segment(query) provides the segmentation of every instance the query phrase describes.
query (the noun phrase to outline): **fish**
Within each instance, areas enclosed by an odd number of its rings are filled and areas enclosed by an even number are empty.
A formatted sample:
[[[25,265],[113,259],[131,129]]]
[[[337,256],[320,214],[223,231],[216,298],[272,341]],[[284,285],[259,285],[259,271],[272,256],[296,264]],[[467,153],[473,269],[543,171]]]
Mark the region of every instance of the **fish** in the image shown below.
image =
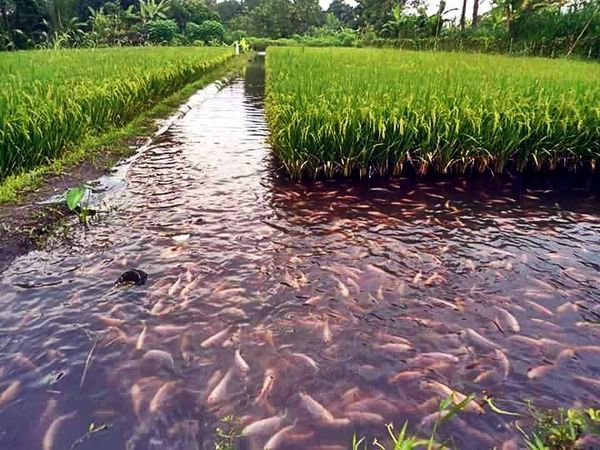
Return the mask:
[[[207,404],[213,404],[221,401],[225,399],[227,395],[228,387],[234,376],[234,370],[230,369],[224,376],[221,380],[210,393],[207,399]]]
[[[216,290],[218,289],[213,290],[212,294],[217,297],[220,298],[233,297],[231,296],[240,295],[246,292],[244,288],[227,288],[229,289]]]
[[[152,413],[157,411],[163,403],[165,399],[169,394],[169,393],[175,389],[177,385],[177,381],[165,382],[162,387],[158,390],[150,401],[148,410]]]
[[[323,324],[323,331],[322,335],[323,341],[326,345],[327,344],[331,343],[333,337],[332,334],[331,330],[328,324],[328,320],[325,320]]]
[[[380,331],[379,331],[375,333],[375,335],[379,340],[383,341],[403,344],[408,345],[412,344],[411,343],[408,339]]]
[[[247,319],[247,314],[241,309],[237,307],[229,307],[221,310],[218,314],[218,315],[222,317],[226,317],[229,319],[240,320]]]
[[[575,349],[575,351],[578,355],[592,357],[596,357],[600,356],[600,346],[588,345],[584,346],[580,346]]]
[[[322,405],[306,393],[300,392],[301,403],[304,408],[312,418],[320,422],[326,423],[334,421],[334,417],[329,410],[328,410]]]
[[[572,378],[577,381],[580,382],[585,385],[592,387],[592,388],[600,390],[600,380],[594,378],[586,377],[588,376],[573,375]]]
[[[230,331],[229,327],[228,327],[223,330],[213,335],[206,339],[201,343],[201,347],[206,348],[219,344],[226,340]]]
[[[425,429],[429,428],[437,421],[442,419],[451,412],[449,410],[445,410],[443,411],[437,411],[426,416],[420,421],[419,426],[420,429]]]
[[[143,355],[143,359],[146,360],[156,361],[163,367],[171,370],[175,373],[175,365],[174,360],[170,353],[163,350],[154,349],[148,351]]]
[[[122,325],[126,322],[125,320],[112,317],[108,316],[101,316],[100,315],[99,320],[104,326],[111,327],[118,327]]]
[[[500,450],[519,450],[519,446],[518,442],[516,438],[511,439],[503,442],[501,446],[500,445]]]
[[[281,429],[283,425],[287,419],[287,411],[286,413],[273,416],[256,421],[246,426],[241,432],[241,436],[259,436],[268,435],[272,434]]]
[[[17,352],[13,357],[12,360],[16,365],[22,369],[35,370],[37,369],[37,366],[26,356],[21,352]]]
[[[390,275],[386,272],[381,268],[373,264],[369,263],[364,266],[369,270],[373,272],[381,277],[387,277]]]
[[[166,306],[164,301],[161,297],[153,306],[150,311],[149,311],[151,315],[163,315],[168,313],[173,308],[171,307],[164,307]]]
[[[360,293],[361,289],[357,282],[352,278],[348,277],[346,280],[346,282],[354,288],[357,293]]]
[[[417,355],[408,362],[412,365],[423,366],[431,365],[435,363],[441,362],[454,363],[458,363],[459,361],[458,357],[447,353],[439,352],[427,352]]]
[[[559,314],[563,314],[567,312],[577,313],[579,309],[579,307],[575,304],[571,302],[565,302],[565,303],[561,305],[556,308],[556,312]]]
[[[516,333],[520,332],[520,325],[516,318],[508,311],[506,309],[498,307],[497,310],[497,320],[501,321],[505,324],[507,328]]]
[[[527,372],[527,377],[530,379],[536,379],[546,375],[553,369],[553,365],[548,365],[544,364],[531,369]]]
[[[495,354],[500,362],[503,376],[503,380],[506,381],[508,378],[510,370],[510,362],[508,358],[504,352],[498,349],[496,349]]]
[[[315,360],[305,354],[296,352],[297,353],[291,353],[290,356],[292,356],[301,360],[316,370],[318,369],[318,365]]]
[[[478,383],[487,381],[488,378],[493,377],[496,372],[495,370],[491,369],[481,372],[474,380],[474,382]]]
[[[208,392],[212,391],[221,379],[222,377],[222,370],[218,369],[212,374],[207,383],[207,387],[206,391]]]
[[[468,328],[461,332],[461,336],[470,344],[484,350],[494,350],[498,348],[498,345],[483,336],[472,329]]]
[[[433,380],[428,380],[421,383],[427,388],[431,389],[441,397],[446,398],[451,397],[454,403],[458,404],[462,402],[467,399],[467,396],[462,393],[451,388],[440,382]],[[475,412],[481,414],[484,412],[484,411],[478,403],[474,401],[471,401],[464,406],[465,411]]]
[[[571,348],[564,348],[558,355],[555,360],[555,365],[561,365],[561,366],[569,361],[575,356],[576,352],[576,351]],[[580,350],[583,347],[579,347]]]
[[[537,339],[522,335],[513,335],[515,336],[510,336],[509,339],[519,342],[523,344],[531,346],[536,348],[540,348],[541,342]]]
[[[273,369],[266,369],[265,371],[262,388],[257,397],[255,402],[261,402],[266,400],[272,389],[275,377],[275,373]]]
[[[338,290],[343,297],[350,297],[350,292],[346,285],[340,280],[337,278],[332,276],[331,278],[337,283]]]
[[[180,274],[174,284],[169,288],[167,292],[169,296],[172,296],[176,294],[179,290],[181,287],[182,282],[182,278]]]
[[[562,327],[556,324],[542,319],[536,318],[530,318],[531,322],[539,325],[549,330],[556,332],[562,332]]]
[[[39,428],[44,428],[50,423],[50,419],[55,415],[56,410],[58,406],[58,400],[55,398],[50,398],[48,401],[46,406],[39,419],[38,424]]]
[[[350,411],[344,414],[346,418],[350,419],[353,423],[364,424],[369,424],[376,425],[385,422],[384,417],[379,414],[371,412]]]
[[[76,417],[76,412],[70,412],[72,413],[62,415],[55,419],[51,424],[45,433],[42,440],[42,450],[53,450],[56,437],[60,429],[64,424],[66,422]]]
[[[196,278],[191,281],[180,291],[179,296],[180,298],[184,299],[188,297],[191,292],[197,288],[200,283],[200,278]]]
[[[130,389],[130,395],[134,412],[137,417],[140,417],[141,408],[142,400],[142,390],[139,384],[135,383]]]
[[[402,371],[388,378],[388,382],[391,384],[395,383],[413,381],[411,380],[417,379],[422,377],[422,373],[418,371],[412,371],[408,370],[406,371]]]
[[[177,244],[180,244],[185,242],[189,240],[190,236],[190,234],[183,234],[179,235],[175,235],[170,238]]]
[[[319,303],[322,299],[323,298],[319,295],[315,295],[307,299],[304,303],[304,304],[311,305],[315,305]]]
[[[145,323],[144,322],[142,330],[140,333],[136,342],[136,350],[140,350],[143,348],[146,336],[147,331],[147,327]]]
[[[157,325],[154,329],[155,332],[162,335],[174,334],[178,334],[182,333],[188,329],[188,326],[181,326],[170,324],[166,324],[162,325]]]
[[[547,308],[535,302],[528,300],[524,301],[537,311],[548,316],[552,316],[555,314]]]
[[[446,279],[442,276],[440,275],[436,272],[430,276],[424,281],[424,285],[428,286],[433,284],[437,281],[446,281]]]
[[[412,281],[413,284],[418,284],[422,278],[423,276],[422,272],[420,271],[416,273],[413,278]]]
[[[0,395],[0,407],[11,401],[15,398],[20,388],[21,384],[20,380],[15,380],[8,385]]]
[[[234,356],[234,361],[236,369],[242,374],[245,374],[249,372],[250,368],[246,361],[244,359],[241,354],[240,349],[237,349]]]
[[[294,428],[296,424],[292,424],[281,429],[270,438],[266,443],[263,450],[275,450],[281,447],[286,441],[286,437]]]
[[[382,344],[375,347],[376,348],[382,350],[391,352],[396,353],[404,353],[412,349],[413,348],[409,345],[401,343],[385,343],[387,344]]]
[[[368,398],[356,401],[348,405],[347,410],[348,411],[371,412],[375,412],[383,414],[387,416],[392,416],[397,415],[398,411],[397,407],[383,398]]]

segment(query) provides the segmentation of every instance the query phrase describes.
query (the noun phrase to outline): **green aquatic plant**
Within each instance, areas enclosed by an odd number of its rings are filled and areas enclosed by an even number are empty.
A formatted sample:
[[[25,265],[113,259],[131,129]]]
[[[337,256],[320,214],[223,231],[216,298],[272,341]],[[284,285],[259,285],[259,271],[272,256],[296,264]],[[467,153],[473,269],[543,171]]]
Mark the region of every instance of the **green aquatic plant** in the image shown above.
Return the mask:
[[[234,450],[236,447],[236,442],[240,436],[239,427],[239,420],[235,417],[230,415],[222,418],[221,423],[215,430],[215,450]]]
[[[419,174],[453,174],[537,170],[551,170],[561,167],[574,171],[593,168],[600,155],[600,72],[597,64],[589,62],[474,54],[420,52],[374,49],[270,48],[267,57],[267,114],[275,155],[292,178],[365,177],[409,172]]]
[[[87,224],[92,216],[95,214],[95,210],[89,207],[89,199],[90,191],[86,186],[82,185],[81,186],[70,188],[66,191],[64,197],[68,210],[78,216],[80,223]]]
[[[425,449],[430,450],[443,448],[447,448],[444,442],[440,443],[437,440],[437,433],[441,425],[452,420],[453,417],[468,406],[475,398],[474,394],[467,396],[459,402],[454,394],[440,402],[435,420],[429,437],[425,438],[407,433],[408,422],[405,422],[399,432],[396,432],[393,424],[387,424],[386,427],[387,434],[392,443],[392,447],[387,447],[375,437],[372,449],[385,450],[408,450]],[[365,437],[358,438],[355,433],[352,442],[352,450],[366,450],[368,449]]]
[[[591,408],[585,409],[568,409],[560,408],[555,411],[540,411],[530,406],[531,413],[534,418],[534,428],[532,432],[527,432],[518,424],[516,424],[517,429],[523,434],[526,445],[529,450],[569,450],[578,448],[577,441],[586,434],[591,434],[600,436],[600,409],[595,409]]]

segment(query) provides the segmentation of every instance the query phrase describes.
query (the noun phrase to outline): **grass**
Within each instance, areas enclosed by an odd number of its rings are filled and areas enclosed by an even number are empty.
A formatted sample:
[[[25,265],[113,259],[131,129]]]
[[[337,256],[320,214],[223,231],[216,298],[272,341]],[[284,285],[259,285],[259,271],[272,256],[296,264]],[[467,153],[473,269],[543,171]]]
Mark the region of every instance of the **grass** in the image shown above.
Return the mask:
[[[529,433],[525,431],[518,425],[516,426],[523,435],[528,450],[567,450],[580,448],[578,442],[581,437],[588,434],[600,436],[600,409],[564,409],[540,411],[532,407],[530,410],[535,422],[533,431]]]
[[[228,76],[232,73],[239,72],[246,64],[247,58],[242,55],[203,73],[194,81],[166,97],[159,100],[151,107],[142,111],[123,126],[114,126],[100,133],[89,133],[82,137],[80,141],[65,145],[58,157],[46,164],[41,165],[29,170],[13,174],[0,181],[0,204],[9,202],[22,203],[27,200],[27,193],[36,189],[46,181],[49,175],[67,172],[73,172],[78,164],[84,161],[89,161],[100,168],[109,168],[121,157],[131,154],[130,141],[138,136],[151,134],[155,126],[154,119],[161,117],[165,117],[177,110],[181,103],[199,89],[219,78]]]
[[[234,54],[229,48],[188,48],[146,47],[142,48],[119,48],[20,52],[3,54],[0,69],[0,168],[0,181],[16,173],[20,173],[48,163],[63,156],[68,148],[92,136],[97,136],[114,127],[120,127],[154,104],[227,61]]]
[[[526,169],[552,170],[562,166],[572,171],[585,165],[588,170],[600,156],[600,65],[587,62],[474,54],[419,52],[373,49],[270,48],[267,57],[267,113],[275,154],[292,178],[362,177],[403,173],[436,174],[522,171]]]
[[[395,432],[393,424],[386,425],[388,437],[391,441],[391,446],[387,446],[375,438],[372,445],[374,449],[383,450],[403,450],[424,449],[428,450],[448,448],[445,443],[441,443],[437,442],[437,432],[440,426],[445,423],[451,421],[453,417],[461,411],[475,399],[475,395],[470,395],[459,401],[454,395],[442,400],[438,408],[437,417],[434,422],[432,431],[427,439],[422,438],[416,435],[409,434],[407,430],[409,424],[406,421],[398,433]],[[369,450],[364,438],[359,439],[354,435],[351,446],[351,450]]]

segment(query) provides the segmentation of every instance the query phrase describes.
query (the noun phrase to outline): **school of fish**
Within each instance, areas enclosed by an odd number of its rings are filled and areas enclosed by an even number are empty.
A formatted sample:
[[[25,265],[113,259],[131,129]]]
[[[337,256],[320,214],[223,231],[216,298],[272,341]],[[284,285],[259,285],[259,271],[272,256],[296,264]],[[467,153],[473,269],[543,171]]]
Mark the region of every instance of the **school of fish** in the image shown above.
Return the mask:
[[[217,428],[234,428],[238,449],[348,449],[353,435],[386,438],[385,424],[409,422],[410,431],[427,437],[439,415],[438,406],[448,396],[458,403],[472,393],[478,396],[439,433],[463,449],[522,449],[522,438],[512,425],[513,417],[495,414],[481,399],[488,394],[504,409],[524,413],[527,398],[543,406],[590,406],[600,401],[600,238],[600,200],[588,193],[560,194],[550,189],[524,188],[508,182],[418,182],[397,179],[384,183],[315,182],[302,185],[279,180],[270,161],[262,103],[261,74],[249,73],[185,116],[128,169],[127,186],[106,201],[113,206],[106,219],[76,232],[68,242],[19,258],[0,278],[0,448],[58,450],[72,448],[178,449],[214,449]],[[144,286],[115,285],[119,274],[134,267],[149,273]],[[91,424],[108,426],[101,432],[91,432]]]

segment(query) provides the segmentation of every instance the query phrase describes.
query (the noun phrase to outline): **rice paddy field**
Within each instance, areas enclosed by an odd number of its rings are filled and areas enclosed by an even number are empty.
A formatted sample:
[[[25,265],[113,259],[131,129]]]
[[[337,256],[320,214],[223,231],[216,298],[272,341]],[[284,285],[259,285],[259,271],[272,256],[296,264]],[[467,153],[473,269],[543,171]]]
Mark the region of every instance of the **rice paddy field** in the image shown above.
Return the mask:
[[[2,54],[0,62],[0,161],[0,180],[12,174],[41,165],[61,155],[69,146],[77,143],[87,134],[100,132],[110,127],[122,125],[160,99],[174,92],[232,57],[234,52],[228,48],[187,48],[151,47],[145,48],[122,48],[19,52]]]
[[[566,169],[570,171],[592,170],[600,154],[600,64],[587,62],[474,54],[419,52],[372,49],[270,48],[267,57],[267,113],[275,154],[292,178],[381,175],[407,173],[466,173]]]

